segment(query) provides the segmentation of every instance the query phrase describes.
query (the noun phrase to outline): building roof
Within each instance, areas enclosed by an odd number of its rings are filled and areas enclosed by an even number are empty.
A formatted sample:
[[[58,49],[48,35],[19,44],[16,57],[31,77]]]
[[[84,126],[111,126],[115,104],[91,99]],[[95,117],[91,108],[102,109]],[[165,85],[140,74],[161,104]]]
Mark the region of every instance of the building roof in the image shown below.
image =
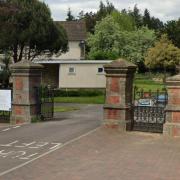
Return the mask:
[[[85,40],[86,38],[86,26],[85,21],[81,21],[83,20],[79,21],[55,21],[58,23],[63,26],[67,33],[68,39],[70,41],[78,41]]]
[[[49,59],[51,60],[35,60],[34,63],[45,64],[107,64],[112,62],[112,60],[58,60],[60,59],[53,60]]]

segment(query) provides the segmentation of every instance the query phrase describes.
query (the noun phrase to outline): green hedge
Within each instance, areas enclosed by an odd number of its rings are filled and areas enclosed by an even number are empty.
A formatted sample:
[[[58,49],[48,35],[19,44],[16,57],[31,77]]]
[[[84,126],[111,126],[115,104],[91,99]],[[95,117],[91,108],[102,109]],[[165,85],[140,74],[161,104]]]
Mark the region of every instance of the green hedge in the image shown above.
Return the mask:
[[[54,90],[54,97],[90,97],[103,95],[105,94],[105,90],[97,90],[91,89],[93,90],[80,89],[76,89],[78,90]]]

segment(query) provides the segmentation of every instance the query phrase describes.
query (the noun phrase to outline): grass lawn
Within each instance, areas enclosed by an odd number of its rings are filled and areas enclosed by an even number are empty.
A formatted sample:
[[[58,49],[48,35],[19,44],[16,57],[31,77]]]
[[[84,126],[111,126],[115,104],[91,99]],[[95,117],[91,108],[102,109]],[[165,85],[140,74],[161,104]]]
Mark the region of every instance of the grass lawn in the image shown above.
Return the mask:
[[[164,84],[159,82],[159,83],[154,81],[150,79],[136,79],[134,83],[134,85],[138,87],[139,89],[143,88],[141,89],[148,90],[153,90],[151,91],[155,90],[155,92],[158,88],[160,91],[163,87],[164,89]]]
[[[78,110],[80,109],[76,107],[69,107],[59,106],[57,107],[58,106],[54,107],[54,112],[66,112]]]
[[[154,75],[150,75],[152,76],[141,74],[137,74],[135,78],[134,85],[135,87],[136,85],[139,89],[143,88],[145,92],[146,91],[152,90],[150,91],[156,91],[157,89],[162,90],[163,87],[164,89],[164,84],[161,82],[157,82],[152,79],[160,76],[162,79],[162,74]],[[54,101],[56,102],[65,103],[74,103],[91,104],[104,104],[105,100],[105,96],[103,95],[98,95],[100,96],[86,97],[55,97]]]
[[[90,97],[56,97],[54,98],[54,102],[67,103],[74,103],[89,104],[104,104],[104,99],[106,98],[102,95],[98,96]]]

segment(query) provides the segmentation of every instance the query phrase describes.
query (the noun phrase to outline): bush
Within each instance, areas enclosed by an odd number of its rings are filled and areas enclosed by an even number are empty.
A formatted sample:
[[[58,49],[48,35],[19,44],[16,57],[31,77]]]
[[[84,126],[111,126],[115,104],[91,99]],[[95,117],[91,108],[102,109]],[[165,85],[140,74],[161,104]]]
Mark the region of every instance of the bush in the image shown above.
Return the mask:
[[[90,97],[102,95],[104,94],[104,90],[97,90],[91,89],[93,90],[83,89],[67,90],[62,90],[56,89],[58,90],[54,90],[54,97]]]

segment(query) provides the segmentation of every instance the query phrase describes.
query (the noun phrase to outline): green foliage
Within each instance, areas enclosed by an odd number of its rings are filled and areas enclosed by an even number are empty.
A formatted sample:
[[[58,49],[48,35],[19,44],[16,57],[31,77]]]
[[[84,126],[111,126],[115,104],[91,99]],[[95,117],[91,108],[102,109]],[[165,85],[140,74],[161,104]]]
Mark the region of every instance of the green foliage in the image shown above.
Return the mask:
[[[126,13],[120,13],[117,11],[113,11],[111,14],[111,15],[113,19],[118,25],[119,29],[122,31],[132,31],[136,29],[135,22],[133,18],[129,15]]]
[[[129,13],[133,18],[135,22],[137,28],[139,28],[143,26],[142,17],[141,13],[140,15],[140,11],[137,6],[138,5],[135,5],[133,11],[129,11]]]
[[[56,97],[54,98],[54,102],[59,103],[73,103],[88,104],[104,104],[105,100],[105,96],[99,95],[101,96],[86,97]]]
[[[46,54],[51,55],[54,53],[59,53],[67,51],[67,37],[65,32],[62,27],[58,27],[52,20],[50,11],[46,4],[38,0],[7,0],[7,4],[12,7],[17,7],[15,8],[19,9],[12,14],[7,12],[3,14],[0,13],[0,24],[2,23],[3,25],[0,30],[0,49],[7,50],[11,51],[14,61],[15,62],[19,62],[24,56],[29,60],[33,60],[37,56],[42,54]]]
[[[134,21],[130,15],[115,12],[105,18],[95,26],[95,30],[94,34],[90,34],[90,35],[87,42],[90,47],[89,58],[94,59],[117,59],[118,57],[125,58],[138,65],[144,62],[144,56],[148,48],[152,46],[156,38],[154,30],[150,30],[146,27],[144,27],[137,29],[135,27]]]
[[[67,16],[66,21],[71,21],[75,20],[75,18],[72,14],[72,12],[70,8],[68,8]]]
[[[167,33],[168,37],[173,43],[174,45],[180,48],[180,18],[177,20],[168,21],[165,25],[165,29],[164,32]]]
[[[148,91],[151,90],[153,91],[154,90],[156,91],[157,89],[161,90],[160,89],[164,88],[164,86],[165,86],[163,82],[164,74],[156,74],[158,73],[154,74],[148,73],[144,74],[146,73],[140,73],[142,74],[137,74],[135,75],[134,86],[138,87],[139,89],[143,89]],[[159,81],[155,81],[155,77],[157,79],[159,79]]]
[[[54,112],[57,112],[55,113],[60,112],[68,112],[78,110],[80,109],[76,107],[72,107],[66,106],[68,107],[64,106],[65,107],[59,106],[55,106],[54,108]]]
[[[167,35],[162,35],[160,40],[156,42],[154,47],[150,48],[147,53],[147,55],[145,58],[145,64],[150,68],[165,68],[163,69],[170,68],[174,68],[176,64],[178,64],[180,61],[180,49],[174,46],[170,40],[168,40]]]
[[[35,116],[37,117],[33,117],[31,120],[31,123],[36,123],[44,121],[42,120],[44,119],[39,116]]]
[[[3,87],[7,88],[8,86],[9,88],[9,78],[11,74],[10,71],[9,67],[10,63],[10,58],[9,54],[6,53],[5,57],[1,59],[2,62],[5,66],[1,72],[0,73],[0,81]]]
[[[99,11],[98,9],[97,13],[92,12],[88,12],[84,13],[82,10],[79,14],[79,18],[80,20],[83,19],[85,20],[86,24],[87,31],[91,33],[94,33],[96,23],[99,21],[100,21],[108,15],[109,15],[114,11],[116,10],[113,4],[108,1],[107,0],[105,5],[101,0],[100,2],[99,7]]]
[[[54,93],[54,97],[90,97],[102,95],[105,93],[101,90],[97,90],[91,89],[93,90],[80,89],[76,89],[74,90],[55,90]]]
[[[116,60],[119,56],[116,52],[108,51],[99,50],[95,51],[90,51],[90,53],[88,55],[88,59],[99,60],[106,60],[107,59]]]

